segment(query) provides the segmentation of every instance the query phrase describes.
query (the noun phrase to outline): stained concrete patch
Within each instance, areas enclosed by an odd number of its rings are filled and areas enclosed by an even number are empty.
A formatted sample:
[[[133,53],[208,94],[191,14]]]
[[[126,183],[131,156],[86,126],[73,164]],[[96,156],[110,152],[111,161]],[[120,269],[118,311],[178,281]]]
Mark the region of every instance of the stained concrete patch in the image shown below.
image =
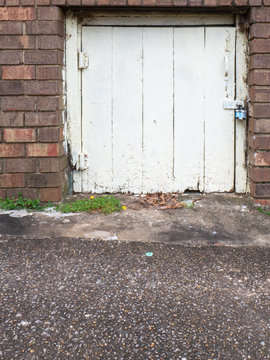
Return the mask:
[[[107,216],[99,213],[61,214],[52,209],[47,212],[30,214],[13,220],[6,214],[0,216],[0,231],[4,234],[37,237],[73,237],[89,239],[97,238],[104,239],[117,239],[121,241],[132,241],[177,243],[185,245],[209,245],[218,244],[233,246],[253,246],[257,245],[270,246],[270,217],[259,212],[252,201],[246,196],[240,196],[229,194],[193,194],[186,196],[178,197],[182,201],[191,201],[196,200],[194,207],[177,209],[160,210],[155,207],[147,206],[141,202],[139,196],[125,195],[117,195],[127,210],[113,213]],[[82,198],[81,195],[74,198]]]

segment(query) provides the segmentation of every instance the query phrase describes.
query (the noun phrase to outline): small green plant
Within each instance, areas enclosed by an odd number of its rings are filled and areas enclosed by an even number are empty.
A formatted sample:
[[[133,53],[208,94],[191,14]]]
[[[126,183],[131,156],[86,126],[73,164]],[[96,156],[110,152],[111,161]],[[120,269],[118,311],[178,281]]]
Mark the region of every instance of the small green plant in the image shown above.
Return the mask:
[[[40,200],[36,199],[31,200],[27,198],[23,198],[21,192],[20,194],[19,192],[18,197],[6,198],[4,201],[1,197],[0,200],[0,208],[4,210],[18,210],[25,209],[30,210],[41,211],[48,207],[52,206],[51,202],[45,205],[41,204]]]
[[[257,210],[269,216],[270,216],[270,211],[267,211],[260,207],[258,207]]]
[[[90,199],[83,199],[69,202],[60,204],[56,206],[56,210],[64,213],[79,212],[88,212],[97,211],[101,212],[105,214],[109,214],[115,211],[121,211],[122,207],[120,201],[113,196],[109,195],[107,196],[103,196],[95,198],[93,195]]]

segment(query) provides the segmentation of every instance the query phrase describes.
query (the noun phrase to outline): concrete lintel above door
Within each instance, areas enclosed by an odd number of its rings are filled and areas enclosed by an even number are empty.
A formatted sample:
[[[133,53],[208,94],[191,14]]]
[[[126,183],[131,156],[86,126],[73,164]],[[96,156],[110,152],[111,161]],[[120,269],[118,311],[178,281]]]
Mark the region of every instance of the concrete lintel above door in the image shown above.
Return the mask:
[[[154,12],[145,12],[141,13],[131,12],[102,12],[98,11],[94,12],[91,11],[91,16],[87,17],[87,16],[82,20],[81,25],[96,26],[96,25],[105,26],[156,26],[160,27],[165,26],[204,26],[235,25],[235,17],[231,14],[194,14],[188,13],[178,14],[166,13],[158,11]]]

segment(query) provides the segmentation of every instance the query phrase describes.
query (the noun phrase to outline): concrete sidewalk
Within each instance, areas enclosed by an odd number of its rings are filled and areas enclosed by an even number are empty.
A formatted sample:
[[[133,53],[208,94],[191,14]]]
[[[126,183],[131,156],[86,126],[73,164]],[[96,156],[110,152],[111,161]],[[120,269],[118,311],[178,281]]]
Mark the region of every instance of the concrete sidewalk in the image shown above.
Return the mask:
[[[138,196],[126,195],[117,195],[121,200],[122,204],[127,206],[127,210],[106,216],[98,213],[62,214],[54,212],[44,213],[28,213],[24,211],[0,213],[0,234],[5,235],[45,238],[68,237],[90,239],[116,240],[170,243],[175,243],[185,245],[192,245],[217,244],[237,246],[270,246],[270,217],[258,211],[253,202],[248,197],[229,194],[189,194],[180,198],[180,200],[189,202],[195,200],[193,208],[187,208],[164,210],[158,210],[158,208],[145,205]]]
[[[66,238],[46,239],[21,239],[9,238],[0,242],[0,260],[1,264],[0,281],[1,294],[0,359],[63,360],[212,360],[270,360],[270,311],[269,307],[270,291],[270,249],[262,247],[256,248],[213,246],[190,247],[177,244],[94,240]],[[153,256],[146,256],[146,252],[152,252]]]

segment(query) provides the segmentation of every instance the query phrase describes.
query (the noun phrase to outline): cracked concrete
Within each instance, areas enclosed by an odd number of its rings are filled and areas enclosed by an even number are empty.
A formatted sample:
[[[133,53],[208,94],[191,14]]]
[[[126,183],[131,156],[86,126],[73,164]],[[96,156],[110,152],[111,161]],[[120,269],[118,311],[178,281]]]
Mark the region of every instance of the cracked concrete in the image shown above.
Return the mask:
[[[193,208],[162,210],[142,204],[138,196],[118,194],[122,204],[127,206],[127,210],[111,214],[106,216],[100,213],[62,214],[53,212],[45,213],[29,213],[25,211],[7,212],[0,212],[0,234],[5,235],[45,238],[52,237],[67,237],[87,239],[94,239],[130,241],[178,243],[184,245],[206,245],[259,246],[270,246],[270,217],[259,212],[251,199],[246,196],[242,196],[231,194],[190,194],[181,197],[181,200],[197,200]],[[74,198],[83,197],[83,195],[79,195]]]

